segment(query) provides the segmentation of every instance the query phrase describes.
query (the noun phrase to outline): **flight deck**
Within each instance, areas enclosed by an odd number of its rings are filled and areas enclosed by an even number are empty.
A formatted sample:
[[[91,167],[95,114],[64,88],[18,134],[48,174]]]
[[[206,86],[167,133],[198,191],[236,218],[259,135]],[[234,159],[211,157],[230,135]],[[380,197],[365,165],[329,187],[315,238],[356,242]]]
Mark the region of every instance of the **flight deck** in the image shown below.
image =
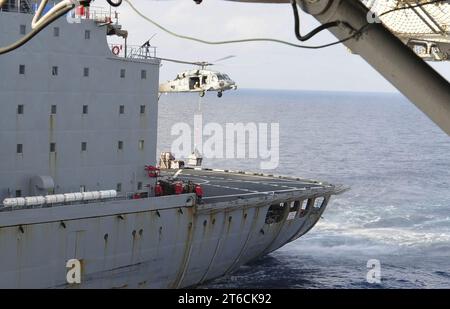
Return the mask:
[[[244,198],[268,195],[285,192],[300,191],[314,189],[322,189],[333,186],[327,184],[312,180],[291,177],[267,175],[263,174],[234,171],[220,170],[197,169],[185,168],[177,175],[177,179],[184,181],[184,182],[191,181],[202,186],[204,194],[203,199],[206,202],[219,202]],[[166,170],[161,173],[162,176],[173,176],[179,170]]]

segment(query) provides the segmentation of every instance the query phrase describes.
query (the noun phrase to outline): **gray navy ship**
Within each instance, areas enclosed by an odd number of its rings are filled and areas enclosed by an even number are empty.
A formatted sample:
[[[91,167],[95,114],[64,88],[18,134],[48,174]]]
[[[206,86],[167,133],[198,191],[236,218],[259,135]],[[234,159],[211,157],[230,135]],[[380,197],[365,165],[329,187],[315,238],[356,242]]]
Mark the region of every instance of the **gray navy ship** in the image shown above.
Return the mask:
[[[107,41],[107,35],[127,36],[127,32],[105,14],[84,7],[78,21],[70,23],[64,17],[55,21],[22,47],[0,57],[1,80],[0,85],[0,203],[0,288],[175,288],[192,287],[237,270],[240,266],[271,252],[304,235],[317,223],[333,195],[343,192],[344,187],[317,181],[257,173],[199,168],[185,168],[177,173],[176,184],[195,184],[201,186],[202,193],[184,188],[179,192],[159,191],[160,181],[170,185],[176,170],[151,168],[157,166],[158,89],[160,61],[142,50],[124,51],[123,55],[115,55]],[[33,0],[6,0],[0,10],[0,46],[7,45],[27,34],[36,8]],[[81,283],[69,283],[67,261],[78,260],[81,268]]]

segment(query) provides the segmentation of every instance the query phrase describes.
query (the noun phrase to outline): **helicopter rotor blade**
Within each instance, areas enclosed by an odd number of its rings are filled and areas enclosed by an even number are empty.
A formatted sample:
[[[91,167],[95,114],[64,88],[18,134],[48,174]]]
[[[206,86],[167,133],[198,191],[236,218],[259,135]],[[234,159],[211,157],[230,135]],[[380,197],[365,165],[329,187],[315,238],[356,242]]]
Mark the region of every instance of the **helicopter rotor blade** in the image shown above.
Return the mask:
[[[212,63],[204,61],[200,61],[194,62],[181,60],[168,58],[154,57],[156,59],[160,59],[158,60],[176,63],[191,65],[193,65],[205,68],[205,67],[217,65],[214,63],[223,61],[236,57],[235,55],[231,55],[229,56],[228,56],[218,59]]]
[[[162,61],[165,61],[170,62],[183,64],[192,65],[203,67],[205,67],[214,65],[213,63],[205,62],[195,62],[180,60],[168,58],[154,57],[154,59],[158,59]]]
[[[155,57],[155,59],[160,59],[158,60],[164,61],[176,63],[192,65],[199,65],[202,63],[196,62],[192,62],[188,61],[178,60],[174,59],[166,58]]]
[[[212,61],[215,63],[223,61],[236,57],[235,55],[230,55],[222,58],[216,59],[218,60]]]
[[[204,62],[196,62],[195,65],[203,67],[212,66],[215,64],[213,63],[211,63],[203,61]]]

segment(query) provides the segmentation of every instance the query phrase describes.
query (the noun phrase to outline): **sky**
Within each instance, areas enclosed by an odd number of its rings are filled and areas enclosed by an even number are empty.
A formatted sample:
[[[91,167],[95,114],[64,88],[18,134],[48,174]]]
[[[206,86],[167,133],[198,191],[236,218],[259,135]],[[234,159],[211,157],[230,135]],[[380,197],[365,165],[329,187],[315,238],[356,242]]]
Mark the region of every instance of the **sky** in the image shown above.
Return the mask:
[[[213,61],[231,55],[237,56],[213,67],[213,69],[227,74],[236,81],[240,88],[306,90],[339,91],[388,92],[396,92],[394,88],[359,56],[351,54],[345,46],[341,45],[318,50],[306,50],[273,43],[248,43],[211,46],[176,38],[165,33],[135,14],[125,1],[119,9],[120,22],[129,33],[129,45],[140,45],[156,33],[151,43],[158,48],[156,53],[159,57],[193,61]],[[175,32],[208,40],[224,40],[257,37],[270,37],[298,43],[294,35],[294,23],[292,9],[289,4],[260,4],[240,3],[217,0],[204,0],[201,5],[197,5],[191,0],[133,0],[134,4],[142,13]],[[161,68],[160,82],[175,78],[176,74],[190,68],[189,66],[165,62]],[[325,31],[304,44],[319,45],[337,40],[329,32]],[[300,11],[301,16],[302,34],[319,25],[314,18]],[[450,81],[450,66],[448,62],[431,65]],[[94,5],[104,5],[103,1],[96,0]],[[111,43],[118,40],[111,38]]]

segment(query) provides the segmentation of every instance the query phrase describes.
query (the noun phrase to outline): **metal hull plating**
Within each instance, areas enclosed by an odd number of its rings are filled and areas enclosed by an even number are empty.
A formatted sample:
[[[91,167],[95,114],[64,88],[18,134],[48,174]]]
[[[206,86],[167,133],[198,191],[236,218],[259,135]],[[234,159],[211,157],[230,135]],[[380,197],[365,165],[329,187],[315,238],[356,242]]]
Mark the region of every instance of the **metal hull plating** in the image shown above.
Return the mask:
[[[155,288],[176,288],[193,286],[231,272],[251,260],[268,253],[301,236],[314,226],[324,210],[326,203],[319,209],[311,207],[304,217],[287,220],[289,210],[287,206],[281,222],[270,224],[264,222],[270,204],[316,196],[317,192],[307,191],[302,193],[284,193],[275,197],[253,198],[232,202],[195,205],[191,196],[187,195],[147,199],[21,210],[0,213],[0,251],[3,259],[0,265],[0,288],[136,288],[140,287]],[[82,284],[69,285],[66,281],[66,262],[72,258],[80,259],[82,266]],[[334,192],[321,190],[320,195],[328,195]]]

